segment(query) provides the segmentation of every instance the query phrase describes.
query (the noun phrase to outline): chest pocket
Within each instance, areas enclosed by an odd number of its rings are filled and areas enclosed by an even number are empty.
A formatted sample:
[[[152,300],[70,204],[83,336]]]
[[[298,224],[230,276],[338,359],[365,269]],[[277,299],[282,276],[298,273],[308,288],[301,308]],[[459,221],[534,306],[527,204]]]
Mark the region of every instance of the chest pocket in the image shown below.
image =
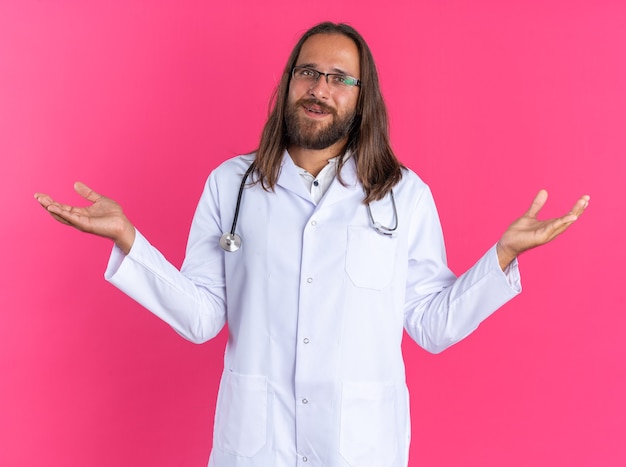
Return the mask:
[[[380,234],[370,226],[348,226],[346,254],[346,272],[353,284],[357,287],[381,290],[387,287],[391,282],[393,277],[395,262],[397,239],[389,236]]]

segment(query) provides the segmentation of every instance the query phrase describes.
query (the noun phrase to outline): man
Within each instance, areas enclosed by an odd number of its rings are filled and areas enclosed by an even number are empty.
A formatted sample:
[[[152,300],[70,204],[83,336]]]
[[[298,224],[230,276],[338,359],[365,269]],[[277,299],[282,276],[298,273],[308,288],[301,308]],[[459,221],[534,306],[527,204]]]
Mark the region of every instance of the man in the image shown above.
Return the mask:
[[[401,349],[403,329],[423,348],[437,353],[471,333],[481,321],[520,291],[516,257],[524,251],[550,241],[569,227],[586,208],[589,196],[580,197],[568,215],[547,222],[535,218],[548,197],[544,190],[537,195],[529,211],[507,229],[500,240],[468,272],[456,279],[447,267],[440,225],[430,190],[416,175],[400,165],[389,145],[386,113],[371,52],[359,34],[349,26],[323,23],[305,33],[291,54],[275,96],[275,103],[256,153],[227,160],[210,175],[193,220],[184,264],[179,272],[133,227],[118,204],[78,183],[75,190],[94,204],[84,209],[56,203],[48,195],[36,194],[37,200],[58,220],[82,230],[113,239],[115,244],[106,273],[107,279],[152,311],[190,341],[203,342],[215,336],[227,321],[229,336],[217,405],[211,466],[407,466],[410,433],[408,399]]]

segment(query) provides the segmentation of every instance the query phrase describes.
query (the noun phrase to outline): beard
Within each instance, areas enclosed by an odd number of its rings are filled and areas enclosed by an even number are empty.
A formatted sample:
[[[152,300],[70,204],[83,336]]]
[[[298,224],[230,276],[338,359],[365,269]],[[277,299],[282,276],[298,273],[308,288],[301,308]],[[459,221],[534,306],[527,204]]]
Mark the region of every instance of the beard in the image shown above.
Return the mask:
[[[321,150],[331,146],[348,135],[355,119],[356,110],[342,117],[338,116],[336,111],[322,102],[316,99],[301,99],[296,102],[287,105],[285,116],[286,134],[288,143],[305,149],[316,150]],[[298,110],[304,105],[317,106],[332,116],[332,121],[322,128],[323,123],[318,121],[307,119],[303,116],[298,115]]]

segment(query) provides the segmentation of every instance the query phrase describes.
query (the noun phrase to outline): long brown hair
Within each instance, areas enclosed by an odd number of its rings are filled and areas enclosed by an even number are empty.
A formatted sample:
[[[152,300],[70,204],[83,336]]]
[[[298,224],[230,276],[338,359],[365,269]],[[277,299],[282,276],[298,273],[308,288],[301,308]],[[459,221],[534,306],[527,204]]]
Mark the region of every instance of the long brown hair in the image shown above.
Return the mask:
[[[358,48],[361,73],[361,82],[355,117],[344,153],[349,152],[356,162],[357,176],[365,191],[364,203],[381,199],[401,180],[403,167],[394,154],[389,141],[388,118],[385,104],[380,89],[376,67],[370,49],[360,34],[348,24],[325,22],[313,27],[304,33],[290,54],[281,79],[272,96],[270,113],[263,130],[255,161],[255,177],[266,190],[273,190],[278,179],[283,155],[288,143],[285,127],[285,117],[291,73],[305,41],[312,36],[318,34],[340,34],[352,39]],[[340,182],[340,170],[346,160],[341,156],[337,171]]]

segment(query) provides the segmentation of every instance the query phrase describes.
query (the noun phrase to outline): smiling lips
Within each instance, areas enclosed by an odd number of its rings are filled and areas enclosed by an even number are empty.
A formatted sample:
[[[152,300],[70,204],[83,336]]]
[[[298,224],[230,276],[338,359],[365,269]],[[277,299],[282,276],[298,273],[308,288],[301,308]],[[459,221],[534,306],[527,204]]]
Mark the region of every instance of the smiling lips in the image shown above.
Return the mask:
[[[306,112],[322,116],[330,114],[334,114],[333,109],[323,103],[313,99],[309,99],[303,100],[300,103]]]
[[[307,111],[319,114],[327,114],[328,112],[323,111],[308,107],[305,107],[305,108]]]

